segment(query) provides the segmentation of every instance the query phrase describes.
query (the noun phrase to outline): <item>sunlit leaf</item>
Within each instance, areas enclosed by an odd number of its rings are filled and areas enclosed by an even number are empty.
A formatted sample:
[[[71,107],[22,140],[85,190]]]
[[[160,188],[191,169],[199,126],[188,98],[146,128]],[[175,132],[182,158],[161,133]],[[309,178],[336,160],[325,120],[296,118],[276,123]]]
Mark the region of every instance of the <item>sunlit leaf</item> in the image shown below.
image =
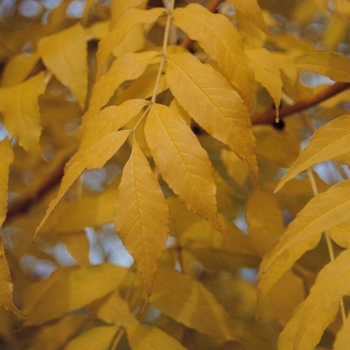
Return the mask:
[[[131,0],[127,1],[121,0],[116,0],[111,3],[111,16],[112,20],[111,27],[113,28],[118,21],[127,10],[131,8],[145,8],[147,4],[147,0]]]
[[[341,82],[350,82],[350,74],[349,69],[350,63],[350,59],[344,56],[335,53],[329,52],[316,52],[308,54],[302,55],[284,63],[281,67],[290,67],[290,66],[312,71],[326,76],[333,80]]]
[[[332,227],[350,220],[350,180],[346,180],[333,186],[326,191],[313,198],[298,214],[295,220],[291,223],[281,239],[272,251],[265,256],[260,267],[259,278],[260,282],[258,288],[260,305],[266,294],[285,272],[290,269],[293,265],[305,252],[314,248],[320,240],[322,232],[327,230]]]
[[[132,350],[165,350],[163,349],[172,350],[186,350],[186,348],[181,345],[181,343],[163,331],[156,327],[154,327],[147,325],[138,324],[126,327],[126,331],[129,343]]]
[[[230,146],[234,152],[248,163],[256,176],[258,171],[254,152],[255,148],[255,141],[250,128],[251,124],[249,114],[242,100],[237,93],[233,90],[228,82],[216,71],[211,66],[200,63],[197,59],[189,54],[172,54],[168,59],[168,65],[166,76],[171,91],[182,107],[189,113],[192,118],[214,137]]]
[[[258,27],[265,32],[268,32],[263,16],[263,13],[257,1],[255,0],[228,0],[228,3],[231,3],[237,9],[235,10],[241,13],[248,19]]]
[[[101,327],[96,327],[88,330],[82,333],[78,336],[69,342],[64,348],[64,350],[74,350],[78,349],[91,350],[106,350],[111,346],[112,342],[118,331],[118,327],[114,326],[99,326]]]
[[[79,103],[82,109],[85,107],[85,102],[87,91],[87,75],[88,71],[87,62],[87,46],[84,28],[78,23],[72,27],[41,39],[38,45],[38,52],[42,59],[45,65],[57,78],[60,81],[72,91]]]
[[[4,140],[0,141],[0,152],[1,156],[0,167],[0,229],[4,223],[6,216],[7,208],[8,192],[8,188],[9,168],[11,163],[13,162],[14,158],[13,150],[9,139],[5,138]]]
[[[86,267],[62,267],[53,272],[49,278],[33,284],[26,292],[23,309],[24,314],[27,316],[25,321],[26,325],[38,325],[57,318],[88,305],[92,302],[108,294],[118,287],[123,282],[128,270],[105,262],[104,264]]]
[[[135,8],[131,8],[124,13],[117,22],[117,23],[111,32],[103,38],[101,40],[99,44],[99,49],[97,53],[97,71],[96,75],[98,80],[105,72],[106,68],[106,64],[111,52],[121,43],[129,31],[134,27],[140,24],[150,24],[155,22],[160,16],[167,11],[163,8],[156,8],[148,10],[143,10]]]
[[[198,4],[191,4],[183,8],[178,8],[173,11],[173,24],[182,29],[192,39],[197,40],[204,50],[207,53],[215,60],[233,85],[237,88],[249,107],[251,104],[252,84],[253,80],[253,73],[243,50],[243,42],[237,30],[227,18],[219,14],[213,14],[204,7]]]
[[[46,84],[44,77],[44,73],[39,73],[39,74],[18,85],[6,88],[0,90],[0,110],[4,115],[4,120],[6,128],[11,135],[18,140],[19,143],[26,151],[39,153],[39,140],[42,128],[40,122],[40,115],[38,103],[39,96],[45,92]]]
[[[223,232],[223,228],[218,220],[215,195],[216,189],[213,177],[213,169],[207,154],[200,144],[198,140],[184,120],[168,107],[158,104],[153,104],[150,110],[145,127],[145,131],[147,143],[150,148],[156,164],[162,176],[172,189],[179,197],[192,211],[201,216],[208,221],[221,232]]]
[[[341,156],[350,152],[350,115],[345,115],[327,123],[316,131],[305,148],[301,152],[298,158],[283,177],[277,187],[275,191],[277,191],[288,181],[299,173],[313,166],[326,160],[330,160]]]
[[[121,130],[109,134],[104,137],[94,144],[92,144],[88,147],[81,149],[72,157],[66,167],[65,173],[63,178],[57,195],[54,200],[52,200],[48,208],[44,217],[36,230],[36,234],[38,232],[47,219],[74,181],[82,174],[85,169],[101,168],[120,148],[125,142],[131,131],[129,130]]]
[[[320,272],[313,287],[312,287],[308,297],[298,308],[292,319],[283,330],[279,338],[278,343],[279,348],[289,350],[313,350],[319,342],[325,329],[334,319],[339,308],[339,301],[341,297],[349,293],[350,275],[350,250],[345,250],[333,261],[327,264]]]
[[[164,249],[167,240],[168,226],[168,208],[159,184],[154,176],[149,164],[136,142],[135,141],[130,158],[124,168],[121,182],[117,194],[115,206],[115,227],[128,252],[132,255],[142,276],[148,295],[150,295],[152,289],[153,281],[157,268],[157,263]]]
[[[118,87],[124,82],[128,80],[134,80],[141,76],[152,59],[160,54],[154,50],[141,53],[127,53],[115,60],[112,65],[109,71],[104,75],[101,78],[93,87],[92,94],[90,99],[89,108],[83,119],[83,126],[96,116],[100,109],[106,105]]]
[[[153,294],[150,299],[151,303],[153,304],[165,314],[171,317],[178,322],[196,330],[210,335],[216,337],[220,337],[229,340],[239,340],[239,333],[236,329],[229,315],[210,292],[201,284],[187,275],[178,272],[174,270],[159,269],[155,278]]]
[[[350,249],[350,222],[346,222],[329,229],[328,232],[329,236],[340,246],[344,248]]]
[[[82,147],[86,145],[98,142],[98,140],[111,133],[118,130],[127,123],[141,111],[143,107],[149,103],[145,100],[137,99],[130,99],[118,106],[109,106],[104,108],[84,125],[81,130],[82,137],[81,146]]]

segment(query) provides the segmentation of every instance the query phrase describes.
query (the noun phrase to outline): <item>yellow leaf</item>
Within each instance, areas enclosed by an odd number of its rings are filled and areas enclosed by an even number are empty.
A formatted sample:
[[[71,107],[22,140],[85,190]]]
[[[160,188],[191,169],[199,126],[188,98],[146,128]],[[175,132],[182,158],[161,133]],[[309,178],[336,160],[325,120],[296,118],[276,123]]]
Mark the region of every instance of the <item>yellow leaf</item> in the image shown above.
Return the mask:
[[[196,58],[189,54],[183,53],[170,55],[168,59],[168,66],[166,74],[167,81],[171,91],[182,107],[189,113],[191,117],[207,131],[212,136],[230,146],[237,155],[248,163],[256,178],[258,170],[254,152],[255,148],[255,140],[252,134],[250,116],[245,105],[239,95],[233,90],[228,82],[216,71],[211,66],[200,63]]]
[[[25,323],[27,326],[34,325],[38,325],[63,316],[71,311],[79,309],[88,305],[92,302],[103,297],[117,288],[123,281],[126,276],[128,269],[116,266],[108,263],[85,267],[61,267],[54,271],[48,279],[33,284],[26,292],[23,303],[23,312],[27,317]]]
[[[86,147],[86,145],[98,142],[98,140],[111,133],[118,130],[138,114],[149,102],[145,100],[137,99],[130,99],[118,106],[108,106],[103,109],[96,115],[87,122],[85,122],[81,129],[82,138],[80,147]]]
[[[346,222],[344,223],[336,226],[328,230],[328,232],[331,238],[340,246],[347,249],[350,249],[350,222]]]
[[[169,186],[179,197],[186,205],[190,209],[195,213],[199,215],[209,222],[217,229],[223,233],[223,229],[217,217],[216,192],[216,187],[214,182],[212,166],[208,155],[200,144],[198,140],[184,120],[168,107],[160,104],[153,104],[150,110],[145,127],[146,141],[151,150],[154,159],[158,169],[162,176]]]
[[[83,127],[93,119],[100,110],[100,109],[106,105],[119,86],[124,82],[128,80],[134,80],[141,76],[152,59],[160,53],[153,51],[146,51],[148,52],[136,53],[126,53],[114,61],[109,71],[104,75],[101,78],[94,86],[92,90],[92,93],[89,104],[89,108],[83,118]]]
[[[127,1],[121,0],[114,0],[111,4],[111,16],[112,20],[111,27],[113,28],[118,21],[127,10],[131,8],[142,8],[146,7],[148,1],[146,0],[131,0]]]
[[[270,126],[264,125],[255,125],[253,128],[254,135],[256,139],[256,154],[259,160],[263,159],[269,163],[273,163],[281,167],[290,167],[299,155],[300,151],[300,141],[291,133],[284,133],[276,130]]]
[[[335,341],[333,345],[333,350],[343,350],[347,348],[348,344],[350,344],[350,314],[348,314],[346,321],[343,326],[337,334]]]
[[[18,85],[2,89],[0,95],[0,110],[4,115],[4,121],[6,128],[11,135],[18,140],[19,143],[26,151],[40,153],[39,140],[41,133],[40,115],[38,103],[38,97],[45,92],[46,84],[44,77],[44,73],[39,73],[39,74]]]
[[[166,13],[166,10],[163,8],[155,8],[148,10],[143,10],[135,8],[131,8],[125,12],[114,27],[99,43],[99,48],[97,54],[97,71],[96,76],[98,81],[107,68],[106,65],[112,51],[116,49],[118,45],[122,43],[128,32],[133,28],[140,24],[150,24],[155,22],[161,15]]]
[[[291,223],[281,239],[271,252],[265,256],[260,267],[259,278],[260,282],[258,286],[259,306],[260,306],[266,294],[285,272],[290,269],[293,265],[305,252],[314,248],[318,243],[321,237],[321,233],[335,226],[345,222],[350,221],[350,180],[346,180],[331,187],[325,192],[321,193],[309,201],[305,207],[300,211],[294,221]]]
[[[131,131],[129,130],[122,130],[120,131],[113,132],[105,136],[96,143],[92,144],[88,147],[80,149],[78,151],[69,161],[66,166],[65,173],[62,179],[60,187],[57,196],[51,202],[44,217],[36,230],[36,234],[40,229],[66,192],[73,183],[82,173],[86,169],[90,170],[94,168],[102,168],[107,161],[116,153],[125,142]]]
[[[90,264],[89,256],[90,250],[90,245],[85,230],[80,232],[73,232],[75,233],[70,232],[65,234],[60,235],[60,239],[66,244],[67,250],[75,261],[78,266],[89,266]],[[82,211],[82,208],[77,209]],[[83,213],[86,215],[88,213]]]
[[[101,327],[96,327],[82,333],[78,336],[72,340],[65,346],[63,350],[75,350],[79,349],[90,350],[104,350],[109,349],[119,329],[115,326],[99,326]]]
[[[306,296],[305,287],[305,281],[299,276],[289,270],[282,277],[274,286],[270,292],[269,297],[271,307],[274,314],[283,326],[287,324],[292,317],[294,312],[299,304],[304,301]]]
[[[248,226],[248,231],[253,245],[256,250],[263,255],[269,251],[278,240],[284,231],[284,223],[283,214],[274,196],[257,188],[256,190],[252,192],[248,199],[246,207],[246,219]]]
[[[255,0],[227,0],[229,4],[230,2],[235,7],[237,11],[241,13],[254,24],[259,28],[266,33],[268,33],[268,30],[265,23],[263,16],[263,12],[259,6],[258,2]]]
[[[110,24],[110,22],[108,21],[100,21],[102,22],[97,22],[92,25],[89,27],[85,28],[86,38],[86,40],[98,39],[99,40],[105,36],[106,35],[107,35]]]
[[[13,286],[10,273],[5,254],[5,252],[1,238],[0,241],[0,306],[5,308],[5,309],[10,311],[20,317],[23,316],[21,311],[14,305],[12,297]]]
[[[350,152],[350,115],[344,115],[328,123],[316,131],[305,148],[303,149],[298,158],[283,177],[276,188],[275,192],[279,190],[285,183],[301,172],[317,164],[326,160],[330,160]]]
[[[156,327],[149,326],[149,325],[136,324],[126,327],[127,337],[132,350],[187,350],[177,340],[168,334]]]
[[[40,332],[35,334],[32,339],[31,345],[29,350],[54,350],[61,349],[67,342],[71,338],[81,330],[83,326],[87,319],[85,316],[77,315],[69,315],[55,323],[43,327]]]
[[[24,81],[32,71],[40,58],[38,54],[34,53],[33,55],[28,55],[23,53],[19,53],[13,56],[7,64],[2,74],[2,86],[5,87],[12,86],[20,83]]]
[[[0,141],[0,152],[1,156],[0,167],[0,229],[5,221],[7,211],[8,191],[9,166],[13,163],[14,157],[13,150],[9,139],[5,138],[4,140]]]
[[[123,102],[131,99],[138,98],[146,99],[152,96],[156,82],[157,77],[159,73],[154,69],[150,72],[146,72],[139,78],[132,83],[122,94],[118,96],[114,102],[117,106]],[[164,91],[168,88],[165,77],[165,75],[161,75],[158,84],[158,88],[156,93],[157,95]]]
[[[115,194],[119,183],[118,179],[114,185],[114,183],[99,194],[85,195],[81,198],[70,201],[62,201],[46,221],[41,230],[44,233],[60,233],[77,232],[82,230],[86,227],[97,227],[109,223],[113,221],[113,210],[115,199]]]
[[[172,23],[184,31],[192,39],[196,40],[206,53],[210,55],[218,64],[233,85],[237,88],[247,104],[247,106],[251,106],[251,100],[253,84],[253,73],[243,49],[243,41],[233,24],[224,16],[220,14],[213,14],[200,4],[191,4],[183,8],[178,8],[174,10]]]
[[[87,76],[88,69],[87,64],[87,46],[84,29],[79,22],[72,27],[41,39],[38,44],[38,53],[42,58],[45,65],[57,78],[61,82],[70,89],[75,96],[81,108],[84,109],[88,83]]]
[[[95,305],[93,304],[89,309],[101,320],[109,324],[113,324],[119,327],[126,327],[133,324],[138,323],[138,321],[135,315],[131,313],[128,303],[121,297],[118,291],[114,291],[112,294],[106,297],[102,300],[98,300]]]
[[[314,53],[302,55],[284,63],[281,67],[297,67],[302,69],[309,70],[327,76],[331,79],[335,81],[344,82],[350,82],[350,59],[344,56],[330,52],[314,52]]]
[[[240,336],[234,325],[232,320],[223,307],[207,289],[201,284],[187,275],[182,274],[175,270],[159,269],[154,282],[154,289],[150,300],[158,309],[178,322],[183,324],[200,332],[208,334],[214,337],[219,337],[228,340],[238,340]]]
[[[167,240],[168,226],[168,209],[163,194],[159,185],[153,174],[149,164],[136,142],[135,141],[130,158],[124,168],[120,185],[117,193],[117,197],[115,207],[115,227],[128,252],[132,255],[142,276],[148,296],[150,295],[152,288],[153,281],[157,268],[157,263],[164,249]]]
[[[274,67],[278,64],[275,60],[273,55],[266,49],[261,47],[261,48],[250,49],[245,51],[249,57],[251,61],[255,74],[255,78],[260,84],[266,88],[273,99],[276,108],[279,108],[280,103],[282,94],[282,85],[283,85],[280,73],[278,70],[274,70]]]
[[[350,250],[345,250],[333,261],[327,264],[319,273],[315,283],[311,290],[309,295],[305,301],[299,306],[291,321],[287,325],[281,333],[278,342],[279,349],[292,350],[312,350],[317,346],[326,327],[334,320],[339,308],[339,301],[341,297],[348,294],[350,282]]]

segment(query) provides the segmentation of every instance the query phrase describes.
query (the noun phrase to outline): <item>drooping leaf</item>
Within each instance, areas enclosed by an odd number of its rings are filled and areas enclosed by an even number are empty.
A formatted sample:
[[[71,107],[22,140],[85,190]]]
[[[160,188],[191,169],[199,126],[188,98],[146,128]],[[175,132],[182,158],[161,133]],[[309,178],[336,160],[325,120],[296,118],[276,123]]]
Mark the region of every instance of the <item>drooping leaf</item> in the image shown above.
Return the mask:
[[[342,156],[350,152],[350,115],[345,115],[331,121],[317,130],[311,138],[307,146],[303,149],[298,158],[283,177],[279,183],[275,191],[277,191],[288,181],[299,173],[311,167],[316,164]]]
[[[134,27],[140,24],[150,24],[155,22],[161,15],[166,13],[166,10],[163,8],[155,8],[148,10],[143,10],[135,8],[131,8],[124,13],[117,22],[117,23],[111,32],[100,40],[99,47],[97,54],[97,71],[96,75],[98,81],[105,72],[106,68],[106,64],[111,52],[121,43],[129,31]]]
[[[72,91],[82,109],[84,109],[88,83],[87,78],[88,69],[87,64],[87,44],[85,35],[85,31],[81,24],[77,22],[77,24],[67,29],[41,39],[38,45],[38,52],[42,59],[45,65],[56,77],[60,81]]]
[[[46,84],[43,71],[21,84],[2,89],[0,91],[0,110],[4,115],[4,121],[6,128],[11,135],[18,140],[19,143],[26,151],[40,153],[39,140],[42,128],[40,122],[40,114],[38,104],[38,97],[45,92]]]
[[[200,63],[197,59],[189,54],[184,53],[180,54],[173,54],[168,57],[168,66],[166,74],[167,81],[171,91],[182,107],[189,113],[191,117],[207,131],[212,136],[230,146],[237,155],[248,163],[256,177],[258,172],[256,160],[254,152],[255,146],[255,140],[251,131],[251,123],[249,114],[240,96],[233,90],[228,82],[216,71],[211,66]]]
[[[167,240],[168,226],[168,209],[161,189],[153,173],[147,160],[135,141],[130,158],[124,168],[121,182],[118,189],[115,207],[115,227],[128,252],[132,255],[142,276],[148,296],[150,295],[152,289],[153,281],[157,268],[157,263],[164,249]]]
[[[9,139],[5,138],[4,140],[0,141],[0,152],[1,156],[0,167],[0,229],[5,221],[7,211],[8,191],[9,168],[13,161],[14,157],[13,150]]]
[[[109,71],[104,75],[101,78],[93,87],[92,93],[89,104],[89,108],[83,119],[83,127],[92,120],[101,108],[105,106],[112,96],[117,88],[125,81],[130,80],[134,80],[141,76],[152,59],[160,54],[155,51],[146,51],[148,52],[136,53],[127,53],[115,60],[112,65]]]
[[[305,301],[299,306],[291,321],[287,325],[281,333],[278,342],[279,349],[294,350],[313,350],[318,344],[325,329],[334,319],[339,308],[339,302],[340,298],[349,293],[350,277],[350,250],[345,250],[333,261],[327,264],[319,273],[315,283],[311,290],[309,295]]]
[[[10,311],[20,317],[23,316],[22,313],[14,304],[12,296],[13,288],[13,284],[11,278],[9,267],[7,262],[4,247],[0,238],[0,306],[5,308],[5,309]]]
[[[69,342],[64,348],[64,350],[74,350],[78,349],[91,350],[105,350],[110,348],[112,342],[118,331],[118,327],[114,326],[99,326],[101,327],[96,327],[88,330],[82,333],[78,336]]]
[[[40,224],[35,231],[38,232],[56,206],[73,183],[83,172],[86,169],[90,170],[94,168],[102,168],[107,161],[116,153],[125,142],[131,131],[129,130],[123,130],[119,131],[113,132],[100,139],[97,143],[93,144],[88,147],[81,149],[72,157],[66,166],[64,177],[62,179],[58,193],[54,200],[52,200],[47,210],[45,215]]]
[[[117,288],[123,281],[126,276],[128,269],[107,263],[85,267],[61,267],[54,271],[48,279],[33,284],[26,292],[23,309],[24,314],[27,315],[25,322],[27,326],[34,325],[38,325],[60,317],[72,311],[84,307],[108,294]]]
[[[283,85],[280,73],[278,70],[274,70],[274,67],[278,64],[275,60],[273,55],[266,49],[261,47],[247,50],[244,50],[250,59],[253,68],[255,73],[255,78],[260,84],[266,88],[273,99],[276,109],[279,108],[280,103],[282,94],[282,85]]]
[[[350,73],[349,69],[350,63],[350,59],[344,56],[331,52],[313,52],[313,53],[302,55],[284,63],[281,67],[297,67],[303,69],[312,71],[326,76],[333,80],[341,82],[350,82]]]
[[[329,235],[332,239],[334,241],[340,246],[347,249],[350,249],[350,222],[345,222],[332,228],[327,231]]]
[[[129,343],[132,350],[165,350],[163,349],[172,350],[187,350],[177,340],[163,331],[156,327],[149,326],[149,325],[136,324],[126,327],[126,331]]]
[[[213,176],[213,169],[206,151],[203,149],[198,140],[184,120],[168,107],[160,104],[153,104],[150,110],[145,127],[146,141],[151,150],[154,159],[158,169],[164,179],[172,189],[186,205],[191,210],[205,219],[221,232],[224,231],[217,217],[216,194],[216,189]]]
[[[259,278],[260,282],[258,286],[259,304],[260,306],[266,294],[276,282],[286,271],[290,269],[293,265],[305,252],[314,248],[320,240],[322,232],[337,225],[350,220],[350,180],[346,180],[331,187],[325,192],[321,193],[312,199],[307,204],[298,214],[294,221],[291,223],[281,239],[272,251],[265,256],[260,267]]]
[[[229,315],[222,306],[208,290],[201,284],[187,275],[178,272],[174,270],[159,269],[154,283],[154,291],[149,301],[165,314],[188,327],[215,337],[219,337],[228,340],[238,340],[240,336],[234,325],[232,320]]]
[[[249,20],[253,23],[259,28],[263,31],[267,33],[268,31],[263,17],[263,13],[257,1],[255,0],[228,0],[228,3],[231,3],[235,7],[237,11],[241,13]]]
[[[251,106],[251,101],[253,77],[253,73],[243,49],[243,41],[235,27],[225,16],[218,14],[213,14],[200,4],[191,4],[183,8],[178,8],[174,10],[172,23],[184,31],[192,39],[197,40],[205,52],[209,54],[218,64],[230,81],[239,91],[241,95],[249,107]]]

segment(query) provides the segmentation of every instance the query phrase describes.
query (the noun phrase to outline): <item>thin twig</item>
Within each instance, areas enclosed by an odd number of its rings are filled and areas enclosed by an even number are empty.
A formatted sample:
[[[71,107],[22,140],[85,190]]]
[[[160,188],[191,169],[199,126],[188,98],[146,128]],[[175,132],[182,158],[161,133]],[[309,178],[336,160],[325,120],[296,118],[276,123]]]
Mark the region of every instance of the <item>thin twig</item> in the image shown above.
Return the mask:
[[[350,87],[350,83],[337,82],[309,98],[302,100],[298,102],[293,105],[282,107],[279,111],[279,117],[282,118],[307,109],[320,103],[330,98],[343,91],[344,91]],[[251,117],[252,124],[273,124],[275,120],[276,116],[276,111],[273,107],[265,112],[253,115]]]

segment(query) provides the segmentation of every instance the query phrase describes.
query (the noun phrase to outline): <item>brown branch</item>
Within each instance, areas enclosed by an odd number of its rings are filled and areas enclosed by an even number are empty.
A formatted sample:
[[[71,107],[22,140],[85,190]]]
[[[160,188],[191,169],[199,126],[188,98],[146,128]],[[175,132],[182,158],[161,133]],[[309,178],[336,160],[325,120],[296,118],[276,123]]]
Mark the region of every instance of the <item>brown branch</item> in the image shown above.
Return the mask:
[[[350,83],[337,82],[332,85],[319,92],[319,93],[309,98],[300,101],[294,104],[289,106],[283,107],[279,110],[279,117],[282,118],[307,109],[318,104],[343,91],[344,91],[350,87]],[[253,115],[251,117],[252,124],[273,124],[275,120],[276,116],[276,111],[273,107],[265,112]]]
[[[64,172],[64,168],[67,161],[67,157],[66,159],[52,169],[52,170],[45,179],[35,191],[27,196],[22,197],[13,204],[14,205],[9,206],[7,213],[6,220],[7,221],[17,214],[24,213],[29,207],[37,202],[46,194],[52,189],[59,184],[63,176]]]

